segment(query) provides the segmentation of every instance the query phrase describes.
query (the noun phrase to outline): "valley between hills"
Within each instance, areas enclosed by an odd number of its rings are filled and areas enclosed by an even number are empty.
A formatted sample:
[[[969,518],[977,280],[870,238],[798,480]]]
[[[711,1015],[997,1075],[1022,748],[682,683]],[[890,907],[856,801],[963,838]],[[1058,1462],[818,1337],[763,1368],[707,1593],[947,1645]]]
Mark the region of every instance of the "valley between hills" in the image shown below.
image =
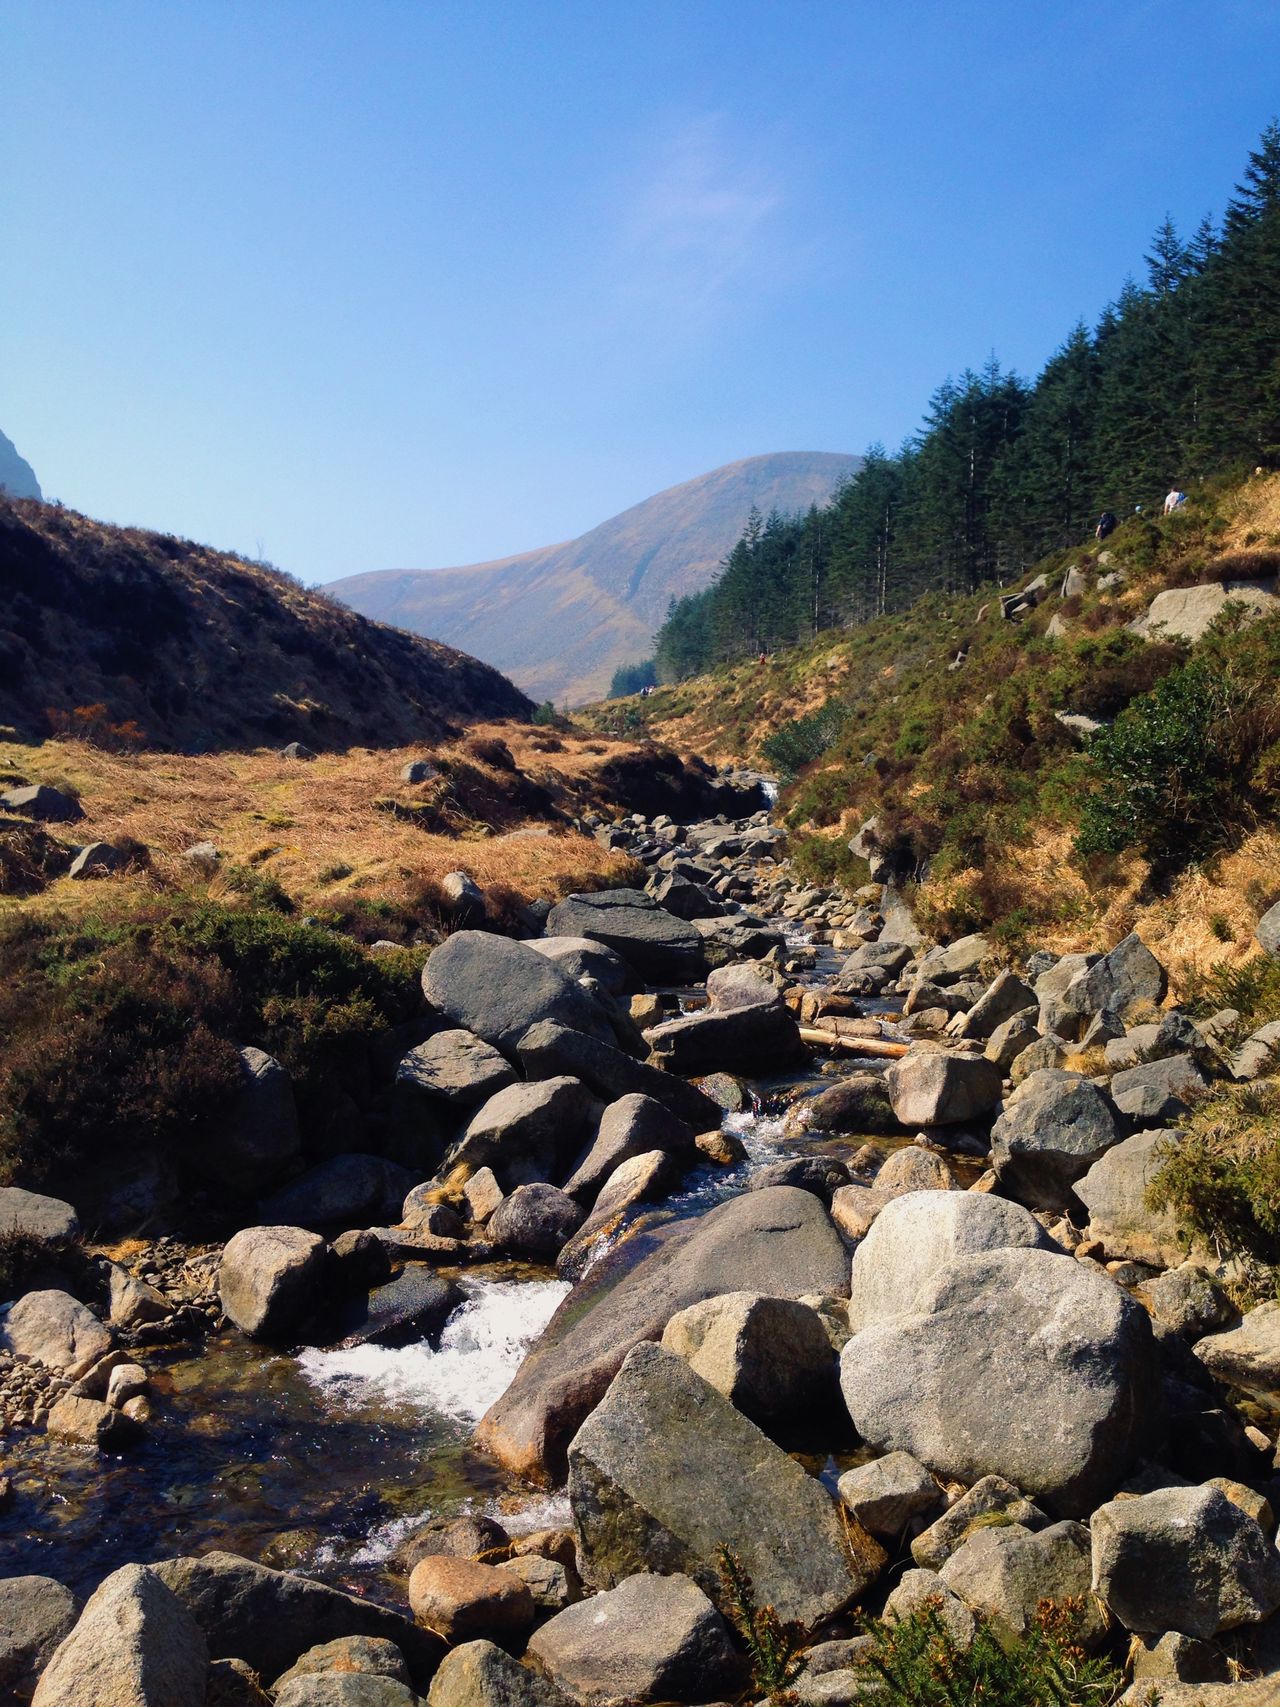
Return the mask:
[[[941,388],[919,438],[805,509],[746,519],[720,570],[645,629],[645,690],[558,713],[467,652],[369,619],[264,563],[10,493],[0,511],[0,1693],[30,1707],[887,1707],[1273,1707],[1280,1684],[1280,434],[1280,127],[1268,128],[1220,232],[1158,247],[1149,289],[1127,289],[1093,332],[1077,328],[1033,385],[991,366]],[[563,680],[586,683],[605,657],[565,649]]]

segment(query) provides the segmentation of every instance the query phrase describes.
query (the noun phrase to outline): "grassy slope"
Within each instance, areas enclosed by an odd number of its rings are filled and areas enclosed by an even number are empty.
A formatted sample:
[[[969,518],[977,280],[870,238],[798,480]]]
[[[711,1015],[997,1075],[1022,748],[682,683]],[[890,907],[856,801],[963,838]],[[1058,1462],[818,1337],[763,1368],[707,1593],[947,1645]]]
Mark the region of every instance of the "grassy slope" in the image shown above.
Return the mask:
[[[533,708],[498,671],[445,645],[372,623],[265,566],[152,531],[111,527],[55,505],[0,499],[0,720],[28,739],[87,723],[105,732],[177,751],[203,752],[301,741],[318,748],[397,744],[456,733],[458,726],[492,717],[522,718]]]
[[[563,815],[610,802],[603,766],[637,754],[636,744],[545,730],[521,724],[480,725],[460,741],[323,754],[310,763],[290,762],[266,750],[185,757],[156,752],[110,753],[82,741],[54,740],[35,746],[0,742],[0,787],[18,779],[72,787],[87,814],[77,825],[50,827],[64,841],[136,839],[151,851],[151,868],[109,880],[112,896],[198,889],[224,899],[239,886],[278,885],[303,912],[370,911],[371,919],[420,906],[447,872],[464,868],[483,887],[498,887],[525,899],[623,879],[629,864],[566,825]],[[84,910],[101,904],[104,884],[63,878],[42,889],[38,905]],[[224,856],[219,873],[207,881],[179,856],[189,845],[211,840]],[[424,756],[439,768],[439,777],[414,787],[400,781],[404,762]],[[34,904],[5,889],[0,876],[0,912]],[[514,763],[508,767],[496,742],[504,744]]]
[[[1054,555],[1029,573],[1048,572],[1055,594],[1017,624],[1001,621],[994,594],[927,598],[906,613],[819,637],[811,645],[732,667],[654,695],[595,708],[593,719],[602,730],[644,725],[661,739],[717,757],[767,761],[767,746],[788,722],[830,704],[843,722],[833,744],[789,783],[783,799],[801,867],[816,875],[858,875],[844,851],[848,836],[872,813],[928,868],[916,896],[925,919],[941,932],[995,925],[1011,947],[1091,948],[1138,925],[1186,986],[1212,965],[1241,963],[1256,952],[1251,935],[1259,912],[1280,894],[1280,832],[1255,788],[1239,816],[1213,857],[1162,875],[1139,850],[1085,862],[1073,852],[1083,802],[1097,781],[1082,744],[1053,717],[1060,709],[1109,719],[1183,661],[1187,649],[1143,642],[1125,628],[1159,590],[1275,564],[1280,538],[1280,476],[1207,492],[1183,513],[1163,522],[1131,521],[1112,538],[1102,567],[1095,544]],[[1089,590],[1065,602],[1055,592],[1070,564],[1089,569]],[[1096,575],[1120,567],[1129,577],[1118,591],[1098,592]],[[1066,632],[1058,639],[1046,632],[1055,614]],[[1215,643],[1224,656],[1245,644],[1229,640]],[[1252,632],[1277,630],[1274,618]]]

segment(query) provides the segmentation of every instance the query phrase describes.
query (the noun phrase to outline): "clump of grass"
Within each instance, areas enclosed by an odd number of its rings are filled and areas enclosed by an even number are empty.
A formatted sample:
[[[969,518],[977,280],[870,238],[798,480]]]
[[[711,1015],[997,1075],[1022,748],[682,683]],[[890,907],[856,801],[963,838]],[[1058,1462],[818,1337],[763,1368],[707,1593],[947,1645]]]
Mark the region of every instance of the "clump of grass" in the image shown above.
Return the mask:
[[[958,1643],[942,1616],[939,1603],[932,1601],[901,1621],[868,1620],[866,1626],[874,1647],[862,1664],[871,1675],[865,1684],[854,1686],[850,1707],[958,1707],[962,1703],[984,1703],[994,1707],[1104,1707],[1116,1700],[1125,1682],[1121,1673],[1108,1659],[1089,1656],[1082,1642],[1085,1602],[1074,1600],[1058,1605],[1043,1600],[1025,1637],[1000,1639],[986,1619],[976,1615],[974,1638],[968,1647]],[[1156,1692],[1143,1707],[1156,1707]]]
[[[799,1654],[800,1631],[798,1626],[783,1622],[772,1605],[757,1606],[753,1581],[741,1560],[727,1546],[721,1546],[717,1553],[720,1575],[732,1622],[745,1648],[751,1665],[754,1690],[777,1707],[789,1707],[797,1699],[791,1687],[800,1672],[802,1663]]]
[[[1241,1017],[1241,1028],[1247,1032],[1270,1020],[1280,1018],[1280,960],[1268,955],[1261,955],[1237,965],[1223,963],[1202,974],[1188,977],[1186,1006],[1194,1017],[1207,1017],[1224,1008],[1236,1009]]]
[[[1222,1086],[1198,1104],[1186,1124],[1185,1137],[1164,1147],[1158,1169],[1146,1191],[1150,1207],[1172,1213],[1186,1230],[1225,1257],[1239,1258],[1253,1273],[1252,1287],[1274,1292],[1280,1258],[1280,1084],[1265,1080],[1251,1084]]]

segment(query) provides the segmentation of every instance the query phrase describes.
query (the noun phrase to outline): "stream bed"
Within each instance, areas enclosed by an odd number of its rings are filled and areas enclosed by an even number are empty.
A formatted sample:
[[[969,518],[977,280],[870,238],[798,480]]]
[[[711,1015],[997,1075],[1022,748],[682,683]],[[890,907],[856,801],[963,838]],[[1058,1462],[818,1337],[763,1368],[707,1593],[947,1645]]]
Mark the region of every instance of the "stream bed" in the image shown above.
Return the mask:
[[[470,1445],[473,1426],[507,1386],[569,1287],[545,1272],[509,1262],[459,1273],[465,1296],[437,1343],[286,1354],[267,1351],[228,1329],[199,1347],[146,1355],[155,1413],[139,1446],[116,1458],[29,1433],[4,1440],[3,1466],[19,1497],[0,1541],[0,1575],[46,1573],[83,1595],[120,1564],[219,1548],[398,1603],[404,1589],[391,1557],[406,1532],[431,1516],[482,1510],[514,1532],[567,1523],[567,1500],[520,1484]],[[745,1158],[730,1169],[704,1163],[661,1208],[666,1217],[696,1216],[746,1189],[753,1172],[790,1154],[849,1149],[859,1142],[784,1135],[785,1107],[810,1073],[754,1083],[752,1110],[725,1116],[724,1127],[742,1140]]]

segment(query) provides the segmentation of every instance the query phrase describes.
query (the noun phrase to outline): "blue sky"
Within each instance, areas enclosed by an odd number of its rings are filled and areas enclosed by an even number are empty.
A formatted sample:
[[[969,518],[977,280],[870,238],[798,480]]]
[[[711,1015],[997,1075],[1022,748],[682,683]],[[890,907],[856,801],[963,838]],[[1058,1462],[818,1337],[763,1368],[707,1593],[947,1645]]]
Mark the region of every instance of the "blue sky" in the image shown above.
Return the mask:
[[[1271,0],[1051,5],[803,0],[537,0],[304,0],[0,0],[0,422],[52,495],[100,517],[161,528],[270,558],[310,582],[367,569],[464,563],[568,538],[654,491],[740,456],[781,449],[859,450],[909,433],[936,383],[991,354],[1033,373],[1078,316],[1093,318],[1133,270],[1166,210],[1188,228],[1223,203],[1263,125],[1280,109],[1280,9]]]

